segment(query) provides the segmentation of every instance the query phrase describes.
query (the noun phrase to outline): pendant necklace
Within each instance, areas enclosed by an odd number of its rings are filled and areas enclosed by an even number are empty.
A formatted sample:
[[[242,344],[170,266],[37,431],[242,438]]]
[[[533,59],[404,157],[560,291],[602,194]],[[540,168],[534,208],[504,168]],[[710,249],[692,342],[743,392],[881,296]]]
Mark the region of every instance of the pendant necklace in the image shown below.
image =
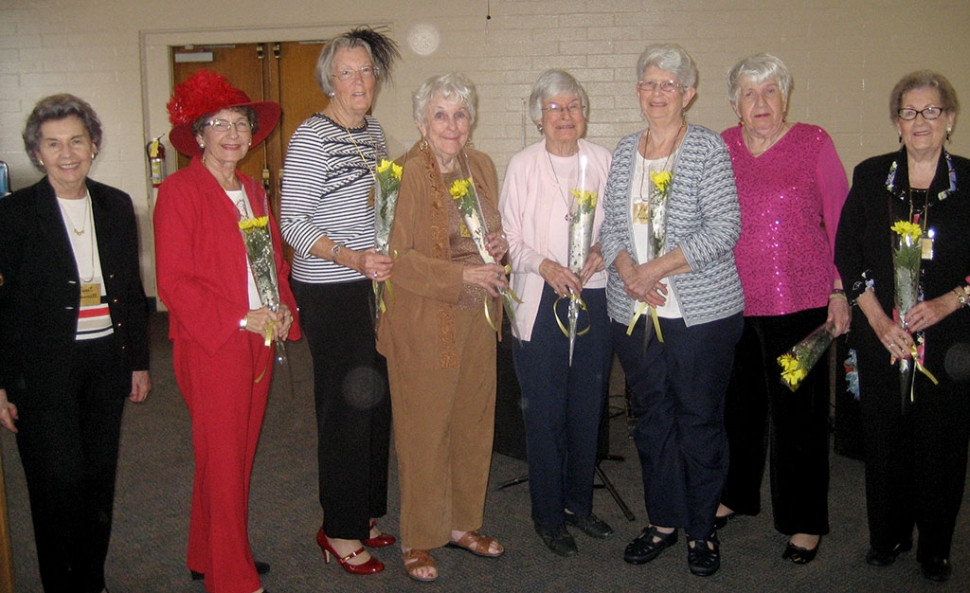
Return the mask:
[[[83,199],[84,201],[84,213],[82,219],[82,224],[80,229],[77,228],[66,208],[62,209],[63,216],[68,223],[74,233],[78,236],[85,235],[88,218],[90,203],[88,196],[86,194]]]
[[[551,157],[551,153],[547,150],[546,151],[547,157],[556,182],[559,195],[566,206],[567,213],[564,217],[564,221],[570,222],[572,218],[570,205],[570,201],[563,191],[561,183],[556,172],[555,166]],[[577,156],[579,153],[577,149]]]

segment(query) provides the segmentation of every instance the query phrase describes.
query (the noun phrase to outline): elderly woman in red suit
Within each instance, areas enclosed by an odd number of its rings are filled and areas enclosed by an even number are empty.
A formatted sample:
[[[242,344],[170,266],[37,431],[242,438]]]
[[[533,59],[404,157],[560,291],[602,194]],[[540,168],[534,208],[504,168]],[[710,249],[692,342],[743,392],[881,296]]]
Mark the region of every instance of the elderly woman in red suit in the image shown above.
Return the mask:
[[[247,533],[250,476],[268,396],[273,360],[272,339],[300,338],[294,318],[296,307],[287,281],[289,269],[282,255],[280,235],[261,185],[235,169],[250,147],[264,140],[278,123],[281,108],[273,102],[254,102],[218,74],[202,70],[177,87],[168,107],[174,127],[169,137],[177,150],[193,157],[190,165],[169,177],[160,188],[154,216],[158,293],[169,310],[175,374],[191,415],[196,464],[187,562],[194,578],[204,578],[208,593],[263,593],[258,575],[269,571],[268,564],[254,562]],[[268,230],[276,279],[275,302],[268,302],[259,264],[263,258],[248,256],[240,221],[260,222]]]

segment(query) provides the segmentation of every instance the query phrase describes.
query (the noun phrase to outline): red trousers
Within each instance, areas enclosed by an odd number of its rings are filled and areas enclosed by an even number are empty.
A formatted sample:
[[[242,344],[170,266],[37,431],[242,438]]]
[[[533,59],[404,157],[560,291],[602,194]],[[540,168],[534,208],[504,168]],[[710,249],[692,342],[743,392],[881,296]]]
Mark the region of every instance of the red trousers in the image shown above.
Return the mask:
[[[191,570],[205,574],[205,589],[210,593],[251,593],[262,587],[255,569],[248,536],[248,508],[251,471],[266,407],[273,361],[271,348],[265,347],[261,337],[251,332],[240,331],[239,335],[212,357],[196,342],[176,340],[173,349],[173,359],[176,377],[192,419],[192,436],[196,463],[191,511],[187,564]]]

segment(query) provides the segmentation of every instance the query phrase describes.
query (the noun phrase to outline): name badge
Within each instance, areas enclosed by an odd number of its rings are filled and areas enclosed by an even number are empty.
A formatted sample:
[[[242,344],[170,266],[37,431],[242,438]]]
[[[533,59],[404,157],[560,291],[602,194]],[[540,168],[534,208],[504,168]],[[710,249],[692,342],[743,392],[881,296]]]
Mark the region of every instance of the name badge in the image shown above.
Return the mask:
[[[921,245],[921,258],[924,260],[933,260],[933,239],[929,237],[924,237],[920,239]]]
[[[645,224],[649,223],[649,217],[650,211],[648,202],[635,202],[633,205],[633,222],[639,224]]]
[[[81,295],[80,306],[98,306],[101,302],[101,298],[100,283],[89,283],[81,285]]]

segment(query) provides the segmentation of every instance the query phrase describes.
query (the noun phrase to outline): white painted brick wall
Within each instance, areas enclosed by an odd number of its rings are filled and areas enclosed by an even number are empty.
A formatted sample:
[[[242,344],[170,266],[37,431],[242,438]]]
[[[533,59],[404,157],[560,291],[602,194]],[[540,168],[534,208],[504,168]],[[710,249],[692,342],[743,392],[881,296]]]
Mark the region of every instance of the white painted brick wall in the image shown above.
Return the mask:
[[[682,44],[697,60],[700,72],[699,92],[688,118],[718,131],[737,122],[726,100],[725,75],[737,58],[767,50],[784,59],[795,77],[789,120],[821,124],[833,137],[848,171],[865,157],[897,148],[886,107],[889,90],[903,73],[919,68],[935,68],[948,76],[967,106],[970,100],[970,4],[967,0],[846,1],[842,0],[607,0],[492,0],[486,36],[486,0],[321,1],[299,0],[258,1],[136,0],[1,0],[0,5],[0,158],[10,163],[15,188],[32,183],[39,177],[24,155],[20,135],[26,117],[39,97],[66,90],[89,100],[101,116],[105,130],[105,146],[91,176],[131,193],[140,219],[146,289],[154,295],[149,195],[143,145],[167,125],[164,119],[165,92],[147,95],[147,88],[167,84],[168,72],[154,72],[152,47],[143,46],[141,39],[169,32],[197,32],[199,40],[275,41],[298,29],[340,30],[362,23],[388,23],[405,56],[395,75],[395,84],[383,90],[374,109],[395,149],[402,150],[418,138],[411,116],[410,93],[429,75],[451,70],[462,70],[477,84],[480,93],[479,120],[473,135],[476,146],[492,154],[501,174],[511,154],[540,137],[531,121],[522,122],[522,103],[537,75],[545,68],[568,68],[586,87],[591,99],[589,139],[611,148],[620,137],[643,127],[634,93],[636,58],[648,42],[673,41]],[[442,41],[436,54],[421,57],[406,47],[407,30],[419,22],[438,26]],[[970,132],[958,126],[951,151],[970,156]],[[260,31],[271,31],[276,38],[262,38]]]

